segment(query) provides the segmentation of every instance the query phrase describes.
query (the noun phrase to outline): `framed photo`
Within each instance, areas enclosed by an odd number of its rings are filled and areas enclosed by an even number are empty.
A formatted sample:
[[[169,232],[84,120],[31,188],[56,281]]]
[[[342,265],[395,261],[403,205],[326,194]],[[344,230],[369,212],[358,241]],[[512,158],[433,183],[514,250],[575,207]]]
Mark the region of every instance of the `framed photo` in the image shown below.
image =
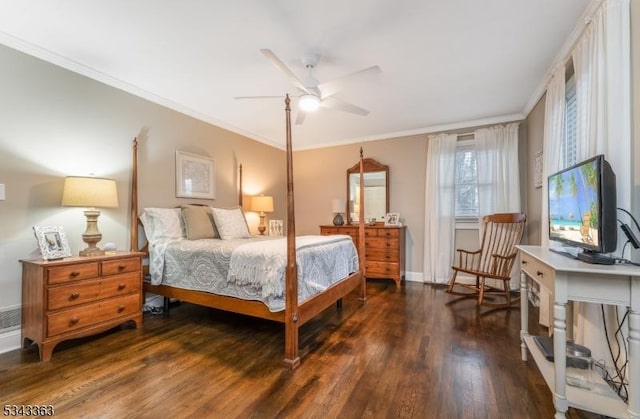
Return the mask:
[[[176,151],[176,197],[208,199],[215,199],[215,171],[214,160],[207,157],[200,156],[180,151]]]
[[[385,220],[384,225],[387,226],[399,226],[400,224],[400,213],[394,212],[390,212],[392,213],[387,213],[385,216]]]
[[[543,151],[539,151],[534,154],[534,188],[541,188],[543,184],[542,176],[543,170]]]
[[[269,220],[269,236],[283,236],[283,220]]]
[[[43,259],[48,260],[60,259],[62,258],[71,256],[71,252],[63,228],[60,226],[34,226],[33,228]]]

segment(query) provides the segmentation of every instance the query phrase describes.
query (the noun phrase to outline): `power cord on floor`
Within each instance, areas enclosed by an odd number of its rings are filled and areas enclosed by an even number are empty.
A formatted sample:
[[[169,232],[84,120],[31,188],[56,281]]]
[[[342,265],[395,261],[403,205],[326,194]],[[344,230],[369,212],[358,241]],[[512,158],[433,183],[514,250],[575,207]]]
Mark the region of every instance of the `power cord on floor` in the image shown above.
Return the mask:
[[[158,307],[150,305],[144,305],[143,308],[143,312],[147,312],[153,315],[160,315],[164,313],[164,311],[163,307]]]

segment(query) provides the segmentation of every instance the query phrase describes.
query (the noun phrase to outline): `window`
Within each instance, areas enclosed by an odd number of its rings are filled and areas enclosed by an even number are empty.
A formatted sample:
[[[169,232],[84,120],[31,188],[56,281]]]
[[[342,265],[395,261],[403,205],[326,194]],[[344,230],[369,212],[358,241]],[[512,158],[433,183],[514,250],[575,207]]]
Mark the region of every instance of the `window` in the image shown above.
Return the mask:
[[[478,191],[477,170],[476,153],[473,140],[466,140],[464,141],[459,141],[456,151],[455,162],[455,215],[457,219],[469,218],[473,218],[477,219],[479,215],[478,206]]]
[[[565,135],[561,147],[561,164],[563,168],[566,168],[572,166],[577,163],[576,154],[576,144],[577,140],[576,135],[577,111],[576,94],[576,88],[575,77],[571,75],[571,78],[567,81],[565,95]]]

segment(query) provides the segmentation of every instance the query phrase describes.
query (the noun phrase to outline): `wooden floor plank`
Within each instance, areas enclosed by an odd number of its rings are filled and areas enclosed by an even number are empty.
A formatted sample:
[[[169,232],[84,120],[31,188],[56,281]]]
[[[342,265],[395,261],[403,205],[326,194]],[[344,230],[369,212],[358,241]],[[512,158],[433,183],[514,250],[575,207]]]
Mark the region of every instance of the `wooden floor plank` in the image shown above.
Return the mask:
[[[355,292],[346,297],[341,311],[332,306],[300,329],[300,339],[303,356],[301,366],[293,372],[283,368],[284,329],[281,324],[187,304],[174,307],[169,316],[145,315],[143,328],[118,328],[95,336],[61,343],[55,350],[50,362],[39,362],[36,347],[0,354],[0,404],[54,404],[57,417],[157,417],[354,418],[368,417],[377,418],[540,418],[553,416],[552,397],[534,363],[520,361],[519,335],[520,319],[518,309],[492,310],[476,307],[473,301],[447,295],[442,287],[409,283],[398,289],[389,281],[371,281],[368,285],[368,298],[364,306]],[[591,418],[596,416],[571,409],[570,418]],[[531,333],[544,333],[536,323],[530,322]]]

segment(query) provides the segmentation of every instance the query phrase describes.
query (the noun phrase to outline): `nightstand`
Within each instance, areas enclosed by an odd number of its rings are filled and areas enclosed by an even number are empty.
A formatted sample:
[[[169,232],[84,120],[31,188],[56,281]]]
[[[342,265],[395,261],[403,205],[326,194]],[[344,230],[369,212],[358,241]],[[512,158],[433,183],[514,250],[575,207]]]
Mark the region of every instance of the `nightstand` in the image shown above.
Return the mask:
[[[138,252],[117,252],[114,254],[91,257],[71,257],[58,260],[22,260],[22,337],[21,341],[23,349],[31,342],[38,344],[41,361],[49,361],[55,346],[62,341],[96,334],[132,320],[138,328],[142,325],[142,275],[141,262],[143,254]]]

